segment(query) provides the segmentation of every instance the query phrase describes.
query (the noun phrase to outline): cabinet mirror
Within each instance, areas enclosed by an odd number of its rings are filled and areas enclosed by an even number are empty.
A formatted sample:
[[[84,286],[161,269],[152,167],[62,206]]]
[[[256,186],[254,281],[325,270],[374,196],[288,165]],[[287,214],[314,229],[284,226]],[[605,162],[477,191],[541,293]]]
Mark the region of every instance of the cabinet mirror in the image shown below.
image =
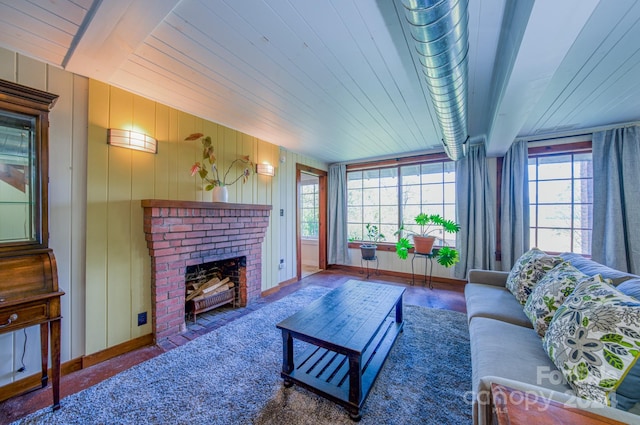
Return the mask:
[[[13,83],[0,80],[0,253],[14,250],[47,248],[48,232],[47,208],[48,144],[48,111],[57,96]]]

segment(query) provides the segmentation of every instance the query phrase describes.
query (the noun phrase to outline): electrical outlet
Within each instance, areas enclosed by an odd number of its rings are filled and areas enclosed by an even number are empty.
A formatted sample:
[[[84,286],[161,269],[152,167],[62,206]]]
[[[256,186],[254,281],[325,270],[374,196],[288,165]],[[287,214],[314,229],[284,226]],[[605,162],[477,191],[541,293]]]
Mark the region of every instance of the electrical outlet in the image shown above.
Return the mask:
[[[284,215],[284,209],[280,209],[280,216],[283,217]]]
[[[138,314],[138,326],[141,326],[146,324],[147,322],[147,312],[143,312]]]
[[[279,268],[280,269],[284,269],[285,267],[285,261],[284,259],[280,259]]]

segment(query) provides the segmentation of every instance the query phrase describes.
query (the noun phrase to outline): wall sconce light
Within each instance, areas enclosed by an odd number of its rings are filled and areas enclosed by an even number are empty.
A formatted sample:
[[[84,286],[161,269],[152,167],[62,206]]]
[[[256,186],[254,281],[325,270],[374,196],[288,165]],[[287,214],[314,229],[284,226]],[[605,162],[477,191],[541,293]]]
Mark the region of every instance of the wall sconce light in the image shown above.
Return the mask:
[[[261,175],[272,176],[272,178],[275,174],[275,171],[273,166],[267,163],[263,163],[259,164],[256,164],[256,173]]]
[[[157,140],[145,134],[128,130],[114,129],[108,129],[108,136],[107,143],[111,145],[136,150],[157,154]]]

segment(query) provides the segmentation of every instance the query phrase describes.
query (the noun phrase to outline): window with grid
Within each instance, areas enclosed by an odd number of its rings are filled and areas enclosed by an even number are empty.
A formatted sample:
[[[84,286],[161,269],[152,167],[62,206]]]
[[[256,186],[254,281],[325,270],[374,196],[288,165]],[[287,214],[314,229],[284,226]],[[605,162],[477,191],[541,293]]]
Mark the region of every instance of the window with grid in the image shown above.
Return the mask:
[[[303,183],[301,186],[301,203],[300,212],[301,216],[300,220],[301,226],[301,236],[304,238],[318,238],[319,232],[319,187],[318,183]]]
[[[455,164],[448,160],[434,162],[418,163],[383,168],[347,171],[348,232],[350,241],[358,241],[367,240],[366,224],[370,223],[377,226],[385,237],[383,242],[394,243],[400,238],[394,234],[402,223],[407,228],[417,228],[413,218],[421,212],[429,214],[440,214],[446,219],[455,220]],[[447,234],[447,243],[455,247],[455,235]],[[442,231],[435,230],[434,236],[442,237]]]
[[[591,255],[592,222],[593,214],[593,187],[592,156],[591,152],[569,152],[565,153],[529,156],[530,238],[530,245],[549,252],[574,252],[586,255]]]

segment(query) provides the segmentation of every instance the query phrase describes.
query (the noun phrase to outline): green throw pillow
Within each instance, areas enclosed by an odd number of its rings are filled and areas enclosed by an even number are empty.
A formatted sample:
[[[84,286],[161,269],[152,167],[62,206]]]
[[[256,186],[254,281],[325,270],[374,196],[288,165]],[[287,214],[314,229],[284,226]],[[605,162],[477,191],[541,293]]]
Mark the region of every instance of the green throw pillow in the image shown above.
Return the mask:
[[[611,405],[611,393],[616,390],[640,356],[640,302],[620,292],[604,281],[600,274],[579,282],[572,294],[568,296],[555,314],[549,326],[543,341],[544,348],[550,358],[576,392],[578,396],[607,405]]]
[[[568,262],[564,261],[545,274],[538,282],[533,289],[524,306],[524,312],[531,321],[536,332],[543,337],[555,313],[567,296],[571,294],[579,282],[590,277],[578,270]]]
[[[541,277],[558,264],[563,261],[561,257],[552,257],[537,248],[533,248],[525,253],[518,259],[507,277],[506,287],[515,297],[521,304],[525,304],[533,288]]]

